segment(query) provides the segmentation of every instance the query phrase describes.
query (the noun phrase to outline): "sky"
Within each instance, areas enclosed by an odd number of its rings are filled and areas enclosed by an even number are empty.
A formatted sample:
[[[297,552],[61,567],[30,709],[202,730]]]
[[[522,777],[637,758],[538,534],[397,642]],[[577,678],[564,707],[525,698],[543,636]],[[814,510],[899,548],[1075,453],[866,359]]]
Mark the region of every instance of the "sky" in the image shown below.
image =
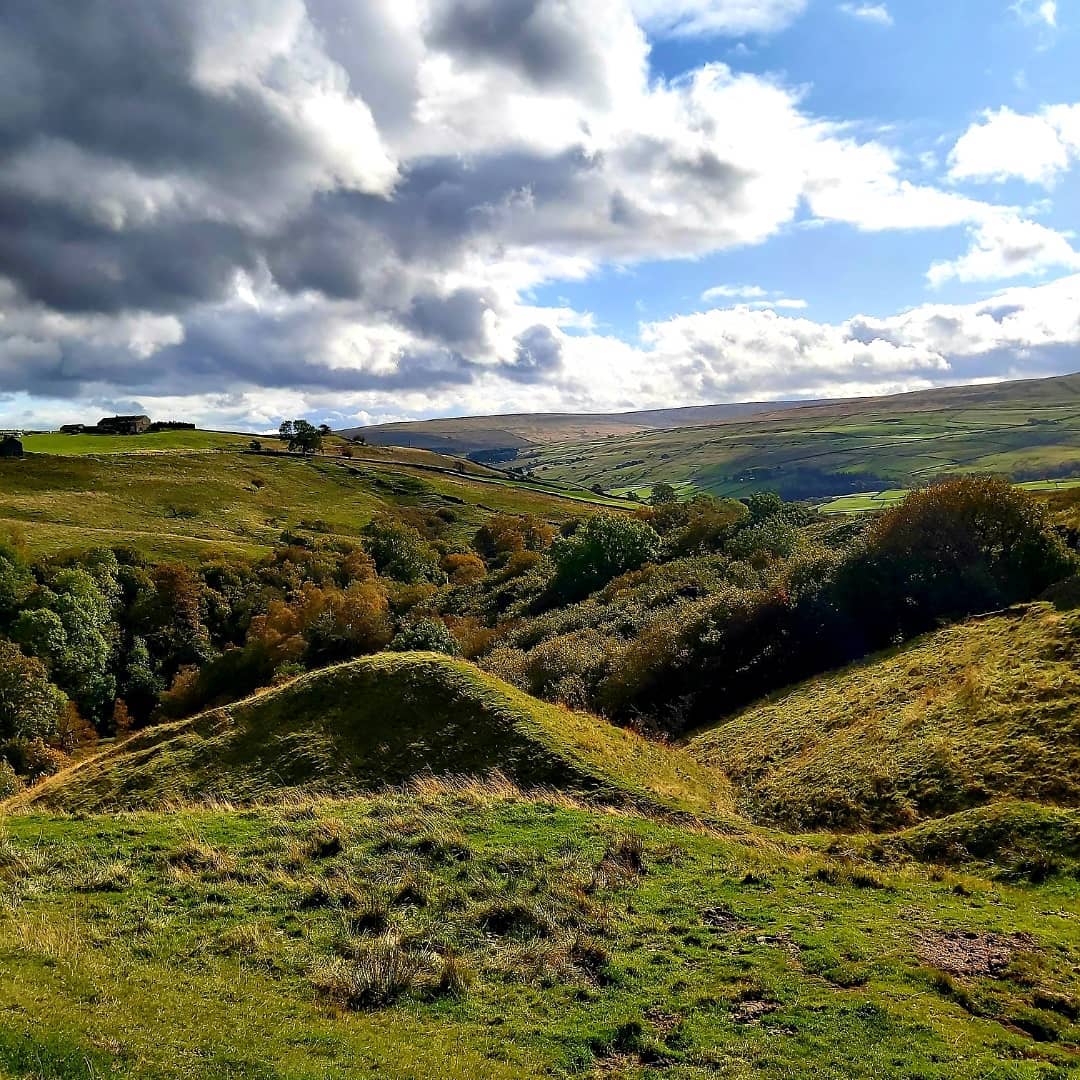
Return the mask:
[[[1080,371],[1080,0],[229,0],[82,0],[0,5],[0,427],[46,428],[120,411],[260,432],[296,416],[345,427],[403,419],[523,411],[614,411],[733,401],[873,394]]]

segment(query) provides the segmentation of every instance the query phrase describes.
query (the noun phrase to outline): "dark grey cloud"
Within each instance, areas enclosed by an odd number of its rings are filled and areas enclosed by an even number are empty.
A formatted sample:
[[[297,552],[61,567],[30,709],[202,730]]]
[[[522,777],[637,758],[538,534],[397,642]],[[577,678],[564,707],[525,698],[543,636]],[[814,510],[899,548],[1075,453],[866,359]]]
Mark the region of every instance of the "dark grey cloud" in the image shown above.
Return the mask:
[[[405,326],[422,337],[457,346],[466,351],[483,352],[486,346],[485,315],[497,305],[493,295],[483,290],[460,288],[446,296],[423,294],[415,298],[404,321]]]
[[[562,87],[599,92],[603,84],[599,77],[603,59],[595,45],[595,36],[582,18],[585,8],[568,4],[563,0],[447,0],[436,9],[428,35],[429,44],[472,62],[493,62],[516,71],[540,88]]]
[[[506,376],[516,381],[528,383],[540,382],[562,369],[562,344],[551,329],[544,325],[535,325],[519,335],[516,340],[516,350],[513,362],[505,365],[502,371]]]

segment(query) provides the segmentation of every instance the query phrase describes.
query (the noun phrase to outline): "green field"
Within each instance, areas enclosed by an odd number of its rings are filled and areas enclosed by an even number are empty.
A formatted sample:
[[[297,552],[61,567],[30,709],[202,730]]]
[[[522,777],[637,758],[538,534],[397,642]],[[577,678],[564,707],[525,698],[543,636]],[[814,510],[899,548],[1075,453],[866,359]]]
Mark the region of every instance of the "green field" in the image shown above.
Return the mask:
[[[507,785],[427,785],[400,794],[235,811],[220,807],[106,816],[10,817],[0,840],[0,962],[0,1076],[39,1078],[298,1080],[606,1078],[691,1080],[807,1077],[1064,1080],[1078,1067],[1075,970],[1080,961],[1080,894],[1076,879],[1063,875],[1035,887],[1000,863],[931,868],[909,858],[925,837],[898,835],[894,854],[867,861],[848,841],[730,838],[696,827],[576,806],[564,797],[526,797]],[[1080,826],[1075,814],[1012,803],[997,814],[958,821],[953,839],[1000,827],[1058,841],[1076,856]]]
[[[71,435],[48,433],[27,435],[22,439],[26,453],[54,455],[90,455],[124,453],[139,453],[188,450],[199,451],[246,448],[253,438],[260,438],[269,443],[273,437],[200,430],[189,431],[166,431],[135,436]]]
[[[830,514],[844,514],[880,511],[899,504],[910,493],[908,489],[892,489],[886,491],[866,493],[839,497],[819,506],[819,512]],[[1047,494],[1060,491],[1066,491],[1080,486],[1080,479],[1074,478],[1059,479],[1024,482],[1016,486],[1034,493]]]
[[[310,528],[333,536],[353,537],[379,511],[395,505],[447,510],[455,514],[454,534],[467,540],[490,512],[532,513],[557,522],[579,513],[589,505],[610,505],[609,501],[582,493],[564,496],[496,474],[490,477],[424,465],[397,464],[372,453],[371,459],[310,458],[245,454],[172,452],[151,454],[35,456],[0,463],[0,531],[24,539],[32,553],[49,553],[115,544],[133,547],[152,557],[200,560],[218,553],[249,557],[266,553],[285,528]]]
[[[1080,474],[1080,375],[1034,382],[963,388],[792,409],[773,415],[706,426],[626,435],[571,444],[537,447],[523,451],[513,464],[535,476],[590,486],[597,483],[611,492],[644,490],[659,481],[690,485],[699,490],[738,497],[763,489],[776,490],[786,498],[821,498],[908,487],[935,476],[974,471],[1000,473],[1022,480]]]

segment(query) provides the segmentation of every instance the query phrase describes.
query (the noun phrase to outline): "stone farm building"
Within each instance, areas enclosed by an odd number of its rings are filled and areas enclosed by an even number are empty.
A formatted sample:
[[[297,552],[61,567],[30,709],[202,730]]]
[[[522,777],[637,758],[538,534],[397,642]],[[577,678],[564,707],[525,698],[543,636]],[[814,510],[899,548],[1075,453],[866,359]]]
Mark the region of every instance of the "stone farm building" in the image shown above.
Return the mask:
[[[133,415],[131,416],[116,416],[100,420],[96,428],[96,433],[114,435],[134,435],[143,434],[151,429],[151,419],[145,415]]]

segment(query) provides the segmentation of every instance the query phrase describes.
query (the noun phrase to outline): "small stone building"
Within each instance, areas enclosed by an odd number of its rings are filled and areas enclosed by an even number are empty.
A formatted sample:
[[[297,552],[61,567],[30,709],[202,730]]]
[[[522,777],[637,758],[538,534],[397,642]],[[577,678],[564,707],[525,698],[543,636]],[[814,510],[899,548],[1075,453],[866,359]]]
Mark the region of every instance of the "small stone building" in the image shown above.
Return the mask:
[[[118,435],[138,435],[148,432],[151,426],[151,419],[145,415],[133,415],[131,416],[117,416],[109,418],[103,418],[98,424],[95,430],[97,434]]]

